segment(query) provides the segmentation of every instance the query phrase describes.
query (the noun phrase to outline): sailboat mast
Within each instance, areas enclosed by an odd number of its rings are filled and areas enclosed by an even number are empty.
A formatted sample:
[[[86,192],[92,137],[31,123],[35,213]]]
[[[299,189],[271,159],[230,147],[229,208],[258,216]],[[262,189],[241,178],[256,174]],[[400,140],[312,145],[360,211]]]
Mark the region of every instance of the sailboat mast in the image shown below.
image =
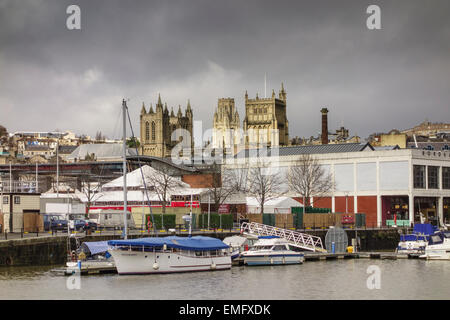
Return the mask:
[[[59,196],[59,137],[57,141],[56,154],[56,161],[57,177],[56,176],[57,181],[56,183],[56,187],[57,199]]]
[[[193,196],[191,191],[190,211],[190,216],[189,231],[189,237],[191,237],[192,227],[192,206]]]
[[[126,114],[127,110],[126,103],[125,99],[123,99],[123,105],[122,103],[123,111],[123,186],[124,196],[123,194],[124,200],[124,231],[123,236],[124,234],[124,239],[127,239],[127,184],[126,177],[127,171],[126,164],[127,166],[126,157]]]

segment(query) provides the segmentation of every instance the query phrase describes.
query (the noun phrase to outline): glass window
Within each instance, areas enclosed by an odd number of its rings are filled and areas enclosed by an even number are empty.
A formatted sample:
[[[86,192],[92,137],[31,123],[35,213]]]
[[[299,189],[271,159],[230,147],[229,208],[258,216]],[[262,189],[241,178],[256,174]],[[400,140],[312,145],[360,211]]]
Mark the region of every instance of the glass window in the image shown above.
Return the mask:
[[[152,141],[155,141],[156,137],[156,127],[155,122],[152,122],[151,126],[152,134]]]
[[[9,197],[8,196],[4,196],[3,199],[3,204],[9,204]]]
[[[420,188],[424,189],[425,187],[425,166],[421,165],[415,165],[413,166],[414,184],[414,188]]]
[[[433,189],[438,189],[439,187],[439,167],[435,166],[428,166],[428,188]]]
[[[14,196],[14,204],[20,204],[20,196]]]
[[[150,140],[150,135],[149,122],[146,122],[145,127],[145,139],[146,141]]]
[[[445,189],[450,189],[450,167],[442,167],[442,188]]]

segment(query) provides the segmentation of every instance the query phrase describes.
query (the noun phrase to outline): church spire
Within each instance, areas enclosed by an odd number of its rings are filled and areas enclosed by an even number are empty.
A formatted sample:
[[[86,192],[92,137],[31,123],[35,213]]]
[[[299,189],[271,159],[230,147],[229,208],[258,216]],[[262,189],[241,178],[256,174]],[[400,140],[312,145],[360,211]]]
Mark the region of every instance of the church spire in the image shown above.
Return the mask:
[[[179,104],[179,109],[178,110],[177,115],[180,119],[182,116],[181,107]]]
[[[144,102],[143,101],[141,112],[141,114],[146,114],[147,113],[146,110]]]
[[[279,93],[279,99],[285,101],[286,101],[286,91],[285,93],[283,82],[281,84],[281,89]]]
[[[158,94],[158,101],[156,105],[156,110],[157,114],[158,112],[162,112],[163,111],[163,107],[161,99],[160,94]]]
[[[188,99],[187,108],[187,110],[191,110],[190,99]]]
[[[192,111],[190,103],[190,99],[188,99],[187,107],[185,113],[186,117],[191,118],[192,116]]]
[[[152,102],[150,105],[149,113],[152,113],[150,114],[154,113],[152,105]]]
[[[159,92],[158,95],[158,105],[162,105],[160,94]]]

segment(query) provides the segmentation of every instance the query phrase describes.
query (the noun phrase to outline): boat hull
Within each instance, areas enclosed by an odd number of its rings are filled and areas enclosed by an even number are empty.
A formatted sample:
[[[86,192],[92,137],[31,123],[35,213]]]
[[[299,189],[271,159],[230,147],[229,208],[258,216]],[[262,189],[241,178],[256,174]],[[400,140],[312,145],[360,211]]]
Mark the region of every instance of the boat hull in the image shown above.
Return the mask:
[[[279,254],[275,255],[256,254],[252,255],[243,255],[244,264],[251,266],[266,265],[276,265],[297,264],[302,264],[304,261],[304,254]]]
[[[121,250],[111,250],[110,252],[114,259],[116,265],[117,271],[120,275],[135,274],[155,274],[166,273],[187,272],[204,271],[225,270],[231,268],[231,256],[217,256],[213,257],[201,256],[189,256],[173,252],[159,252],[155,253],[151,252],[129,251]]]
[[[428,260],[450,260],[450,249],[427,249],[424,255],[423,255],[419,257],[424,258]]]

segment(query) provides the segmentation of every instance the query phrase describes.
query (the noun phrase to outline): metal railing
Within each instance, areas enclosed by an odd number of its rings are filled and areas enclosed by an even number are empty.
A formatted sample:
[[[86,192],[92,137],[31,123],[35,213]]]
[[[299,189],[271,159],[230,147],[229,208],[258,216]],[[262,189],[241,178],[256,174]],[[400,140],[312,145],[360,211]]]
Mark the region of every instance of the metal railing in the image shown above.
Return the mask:
[[[277,236],[286,240],[292,245],[299,248],[306,250],[322,252],[327,252],[323,247],[322,241],[320,237],[318,237],[294,231],[271,226],[254,222],[243,222],[241,225],[241,232],[261,236]]]

